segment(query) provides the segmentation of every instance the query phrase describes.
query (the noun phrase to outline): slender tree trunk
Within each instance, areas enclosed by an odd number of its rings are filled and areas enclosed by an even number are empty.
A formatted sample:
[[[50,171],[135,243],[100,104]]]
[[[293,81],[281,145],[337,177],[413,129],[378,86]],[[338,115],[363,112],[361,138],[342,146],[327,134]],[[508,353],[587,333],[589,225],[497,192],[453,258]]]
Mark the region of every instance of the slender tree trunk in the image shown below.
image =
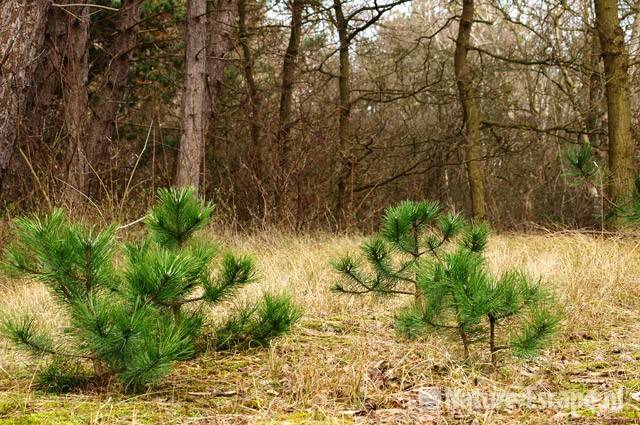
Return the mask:
[[[640,35],[640,0],[635,0],[634,5],[633,22],[631,28],[631,43],[635,42],[638,47]],[[630,75],[631,87],[635,82],[636,78],[638,74],[638,70],[637,66],[632,68]],[[631,58],[632,62],[636,62],[640,54],[640,51],[637,46],[633,54]],[[637,103],[637,96],[632,94],[632,98],[631,102],[634,107]]]
[[[190,186],[199,191],[200,175],[205,141],[204,124],[206,107],[206,59],[207,5],[206,0],[188,0],[187,5],[186,36],[186,70],[182,97],[181,116],[181,134],[175,185],[184,187]]]
[[[239,39],[242,51],[243,72],[246,86],[248,99],[250,107],[250,135],[252,143],[252,152],[253,156],[252,160],[254,173],[259,177],[263,175],[263,168],[260,115],[261,101],[258,91],[254,76],[254,62],[253,53],[249,45],[249,35],[247,27],[247,19],[246,0],[239,0],[238,10],[239,16],[239,26],[238,30],[239,34]]]
[[[334,10],[336,21],[336,26],[339,38],[339,55],[340,71],[338,79],[338,107],[339,115],[338,130],[339,148],[337,161],[339,169],[337,174],[336,197],[336,203],[335,208],[338,218],[341,219],[343,215],[344,203],[344,199],[347,194],[346,188],[348,180],[354,166],[353,159],[351,158],[350,133],[350,120],[351,106],[350,99],[351,95],[350,86],[350,73],[351,67],[349,55],[349,45],[348,22],[344,15],[341,0],[334,0]],[[349,199],[349,207],[345,213],[349,217],[352,206]]]
[[[635,147],[631,132],[631,116],[628,81],[628,54],[624,42],[624,33],[620,25],[616,0],[594,0],[596,19],[596,26],[600,40],[601,54],[604,63],[605,89],[607,101],[609,146],[608,153],[608,164],[611,175],[608,190],[608,198],[619,208],[625,208],[633,198],[635,187],[635,167],[634,163]],[[619,217],[612,223],[615,228],[621,227],[622,221]]]
[[[584,123],[587,134],[583,134],[580,141],[584,143],[587,143],[596,148],[592,152],[596,155],[597,163],[600,163],[598,153],[600,150],[601,138],[598,132],[602,125],[601,118],[601,101],[602,87],[600,67],[600,45],[597,32],[587,28],[586,33],[591,41],[590,45],[591,51],[585,64],[585,69],[589,70],[587,78],[588,98],[587,108],[584,119]],[[604,231],[604,196],[603,189],[597,186],[593,186],[588,189],[593,201],[593,205],[594,217],[598,218],[598,224]]]
[[[233,34],[235,31],[235,24],[238,14],[238,0],[219,0],[215,11],[214,18],[210,20],[209,29],[209,42],[207,52],[207,72],[208,116],[213,116],[216,112],[217,107],[219,103],[221,85],[224,78],[224,73],[228,62],[225,56],[229,53],[233,46]],[[207,134],[209,127],[209,119],[205,119],[205,134]]]
[[[485,202],[485,196],[480,148],[480,115],[467,62],[468,49],[474,16],[474,0],[463,0],[463,8],[460,20],[454,59],[454,66],[459,95],[463,110],[465,127],[467,174],[469,182],[473,217],[479,220],[486,219]]]
[[[586,129],[589,134],[588,138],[591,145],[598,147],[600,146],[600,137],[597,131],[601,125],[601,97],[602,91],[601,76],[599,68],[600,62],[600,53],[599,40],[596,33],[590,34],[591,41],[591,55],[586,65],[589,70],[588,81],[588,104],[585,116],[585,125]]]
[[[96,190],[94,172],[104,171],[108,154],[108,146],[115,130],[119,108],[127,87],[129,69],[132,58],[133,51],[136,46],[140,20],[140,11],[143,0],[124,0],[118,13],[116,28],[117,32],[114,36],[112,43],[106,47],[109,57],[107,67],[92,85],[97,86],[90,103],[91,113],[91,120],[86,129],[86,139],[88,158],[91,165],[89,175],[91,183],[89,187],[92,193]]]
[[[460,335],[463,346],[464,354],[464,360],[465,362],[469,361],[470,357],[470,353],[469,349],[470,343],[469,338],[467,333],[464,329],[463,327],[459,326],[458,329],[459,335]]]
[[[218,0],[214,10],[209,19],[209,41],[207,47],[206,80],[206,97],[203,128],[205,140],[201,147],[201,160],[204,164],[206,160],[205,144],[210,138],[210,123],[214,121],[220,99],[220,94],[225,71],[228,62],[226,56],[233,47],[233,41],[238,13],[238,0]],[[202,185],[207,184],[203,180]]]
[[[277,195],[277,203],[282,216],[288,207],[288,181],[287,177],[290,172],[290,134],[293,122],[291,113],[292,105],[294,82],[301,37],[302,23],[302,15],[304,7],[304,0],[293,0],[291,9],[292,15],[291,14],[290,34],[288,46],[285,53],[282,70],[282,79],[280,95],[278,131],[277,138],[277,147],[279,151],[279,169],[280,177],[278,182]]]
[[[24,114],[28,89],[33,79],[33,75],[37,67],[37,59],[42,48],[45,32],[46,18],[50,3],[46,0],[4,0],[0,5],[0,190],[15,147],[18,128]]]
[[[490,360],[493,367],[496,368],[497,366],[497,349],[495,339],[495,332],[496,320],[494,316],[490,314],[488,317],[489,323],[489,328],[490,333],[489,337],[490,355]]]
[[[74,202],[82,201],[87,193],[87,175],[89,171],[86,140],[84,131],[88,113],[88,92],[87,88],[89,64],[88,59],[88,47],[90,22],[89,9],[86,5],[86,1],[75,1],[74,6],[70,8],[73,13],[64,13],[64,23],[66,27],[64,46],[60,50],[64,56],[60,67],[60,71],[64,108],[64,120],[68,138],[68,142],[66,154],[67,178],[64,197],[67,201]],[[78,7],[78,3],[84,5]]]

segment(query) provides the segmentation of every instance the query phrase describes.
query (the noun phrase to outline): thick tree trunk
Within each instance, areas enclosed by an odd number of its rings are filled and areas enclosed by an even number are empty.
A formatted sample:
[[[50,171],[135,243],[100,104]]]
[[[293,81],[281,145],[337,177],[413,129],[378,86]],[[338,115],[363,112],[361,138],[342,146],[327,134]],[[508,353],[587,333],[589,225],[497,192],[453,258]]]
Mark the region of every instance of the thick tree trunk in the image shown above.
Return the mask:
[[[351,157],[350,134],[350,120],[351,106],[350,99],[351,95],[350,86],[350,73],[351,67],[349,55],[349,45],[348,22],[344,15],[341,0],[334,0],[334,10],[336,21],[336,26],[339,38],[339,54],[340,72],[338,78],[338,110],[339,114],[338,127],[338,137],[339,141],[338,158],[338,167],[336,191],[336,203],[335,207],[337,216],[340,220],[343,215],[344,203],[344,198],[348,195],[346,189],[349,178],[353,171],[354,163]],[[349,198],[349,206],[344,213],[350,216],[351,204],[351,199]]]
[[[60,130],[64,129],[63,104],[60,98],[61,92],[61,71],[63,53],[60,49],[65,45],[66,36],[65,13],[60,7],[54,7],[49,9],[46,21],[42,53],[33,77],[33,84],[29,91],[25,113],[24,124],[20,139],[20,144],[29,154],[29,159],[40,177],[44,177],[43,183],[53,183],[54,187],[65,188],[57,182],[51,182],[50,177],[55,176],[65,180],[67,171],[64,161],[66,152],[56,152],[51,156],[46,148],[47,143],[61,134]],[[28,175],[33,178],[29,169],[29,164],[25,164],[20,154],[14,154],[14,158],[19,158],[19,162],[11,172],[24,176]],[[34,188],[37,184],[42,192],[47,190],[36,181],[32,181]]]
[[[0,190],[2,187],[6,171],[11,159],[15,145],[19,126],[23,116],[27,99],[27,93],[37,66],[36,62],[42,48],[45,32],[46,18],[50,3],[48,0],[4,0],[0,5]]]
[[[105,168],[108,155],[108,147],[116,126],[118,112],[127,87],[129,67],[132,59],[133,51],[136,46],[140,20],[140,11],[143,0],[124,0],[118,13],[116,25],[116,33],[111,44],[106,47],[108,58],[107,66],[101,74],[92,85],[97,86],[91,100],[90,106],[92,114],[90,122],[86,129],[86,140],[88,157],[91,167],[89,178],[93,177],[93,172],[100,174]],[[96,192],[96,178],[90,178],[93,183],[89,185],[92,192]]]
[[[250,134],[252,145],[252,160],[253,170],[257,177],[263,177],[263,168],[260,115],[261,102],[254,76],[254,62],[253,53],[249,45],[249,35],[247,27],[247,19],[246,0],[239,0],[238,9],[239,16],[238,23],[238,32],[242,53],[243,72],[245,81],[250,110]]]
[[[291,18],[289,42],[284,57],[282,71],[282,80],[280,94],[279,115],[277,141],[279,168],[279,173],[276,203],[282,216],[288,206],[288,181],[287,177],[290,173],[290,135],[293,122],[291,110],[292,105],[294,82],[301,38],[302,24],[302,15],[304,8],[304,0],[293,0],[291,10]]]
[[[454,59],[454,66],[459,95],[463,110],[465,124],[466,156],[467,172],[470,189],[472,212],[475,219],[482,220],[486,219],[485,204],[485,196],[480,148],[480,114],[474,92],[472,79],[467,65],[467,55],[474,15],[474,0],[463,0],[463,8],[460,20]]]
[[[635,168],[634,163],[635,147],[631,132],[631,114],[628,88],[628,54],[624,42],[624,33],[620,25],[616,0],[594,0],[596,19],[596,26],[600,40],[601,55],[604,63],[605,82],[605,89],[607,101],[609,146],[608,153],[608,160],[609,170],[611,174],[608,189],[608,196],[617,208],[625,208],[632,199],[634,192]],[[622,224],[620,218],[613,221],[613,227],[618,227]]]
[[[206,107],[206,60],[207,4],[206,0],[188,0],[187,5],[186,36],[186,71],[182,96],[181,117],[181,134],[175,185],[184,187],[191,186],[198,192],[200,180],[200,173],[203,157],[205,136],[204,131],[204,124]]]

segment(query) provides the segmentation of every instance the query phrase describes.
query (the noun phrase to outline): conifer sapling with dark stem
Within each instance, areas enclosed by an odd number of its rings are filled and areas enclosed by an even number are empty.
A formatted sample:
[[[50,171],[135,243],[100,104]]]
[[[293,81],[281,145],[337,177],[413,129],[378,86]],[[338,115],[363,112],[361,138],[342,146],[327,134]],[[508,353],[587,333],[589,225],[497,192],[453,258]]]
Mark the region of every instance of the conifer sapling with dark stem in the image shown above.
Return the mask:
[[[491,364],[497,365],[497,352],[510,348],[517,354],[531,355],[554,333],[560,317],[555,311],[551,294],[520,271],[510,271],[495,279],[487,269],[483,256],[490,230],[482,223],[466,223],[460,215],[443,212],[438,203],[427,201],[405,201],[386,210],[379,235],[362,244],[363,260],[347,255],[331,263],[342,278],[332,287],[336,291],[349,294],[414,295],[414,302],[396,313],[396,328],[403,336],[414,337],[425,331],[449,331],[461,340],[465,359],[469,358],[470,345],[484,341],[488,342]],[[497,328],[508,323],[512,331],[503,344],[498,343]]]

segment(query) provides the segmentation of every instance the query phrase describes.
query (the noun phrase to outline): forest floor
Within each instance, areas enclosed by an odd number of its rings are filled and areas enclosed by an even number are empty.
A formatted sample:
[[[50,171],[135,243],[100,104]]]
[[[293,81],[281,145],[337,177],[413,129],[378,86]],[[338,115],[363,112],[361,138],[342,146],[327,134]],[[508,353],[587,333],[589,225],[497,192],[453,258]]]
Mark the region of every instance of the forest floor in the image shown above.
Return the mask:
[[[640,240],[595,237],[574,233],[538,235],[497,235],[491,239],[486,258],[495,272],[518,266],[544,278],[544,282],[557,292],[566,311],[556,342],[535,359],[523,360],[504,355],[497,371],[486,365],[486,351],[476,347],[471,364],[462,364],[459,343],[438,335],[410,343],[395,335],[392,325],[393,309],[407,299],[354,298],[329,292],[334,275],[327,265],[330,259],[342,253],[356,250],[361,238],[324,235],[286,236],[266,232],[253,235],[225,235],[220,241],[224,246],[255,254],[262,280],[242,293],[251,298],[264,289],[291,290],[296,301],[304,306],[305,316],[290,335],[274,341],[270,347],[235,353],[210,353],[177,366],[168,379],[140,395],[123,395],[116,384],[90,385],[68,394],[53,394],[34,389],[34,378],[40,366],[0,341],[0,424],[113,424],[136,423],[220,424],[233,423],[468,423],[480,424],[575,423],[640,423]],[[28,308],[53,328],[64,322],[45,289],[37,283],[5,282],[1,286],[0,309]],[[481,395],[510,395],[518,401],[495,405],[481,402]],[[449,398],[435,407],[427,403],[435,388]],[[460,397],[473,401],[461,404]]]

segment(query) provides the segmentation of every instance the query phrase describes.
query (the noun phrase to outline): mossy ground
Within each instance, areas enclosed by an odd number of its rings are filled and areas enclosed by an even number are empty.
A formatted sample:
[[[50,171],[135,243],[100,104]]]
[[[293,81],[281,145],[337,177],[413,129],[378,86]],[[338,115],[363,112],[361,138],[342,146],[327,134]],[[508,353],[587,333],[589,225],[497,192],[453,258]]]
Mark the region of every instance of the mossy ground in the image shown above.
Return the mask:
[[[256,254],[263,282],[244,294],[250,298],[263,289],[288,289],[305,309],[305,316],[290,335],[274,341],[270,347],[230,353],[210,352],[177,366],[168,379],[138,395],[123,394],[117,382],[92,383],[65,394],[51,394],[36,388],[34,378],[41,365],[0,342],[0,424],[102,424],[333,423],[502,423],[640,423],[640,343],[640,255],[638,242],[630,239],[604,239],[582,235],[496,236],[489,246],[488,261],[496,272],[515,265],[541,276],[557,292],[565,309],[565,319],[554,343],[534,359],[523,360],[504,355],[497,371],[488,366],[485,348],[476,347],[471,364],[460,362],[462,354],[457,343],[436,334],[411,343],[398,337],[392,328],[393,309],[407,300],[342,297],[328,292],[332,277],[327,265],[330,257],[356,248],[361,239],[320,235],[300,237],[264,234],[224,238],[226,244]],[[420,406],[420,390],[433,387],[473,391],[554,394],[567,392],[603,394],[623,389],[624,405],[620,412],[591,407],[542,409],[535,405],[488,409],[442,408],[436,412]],[[1,308],[27,308],[41,315],[42,321],[54,327],[64,322],[44,289],[35,283],[7,282]],[[213,320],[224,312],[212,311]]]

